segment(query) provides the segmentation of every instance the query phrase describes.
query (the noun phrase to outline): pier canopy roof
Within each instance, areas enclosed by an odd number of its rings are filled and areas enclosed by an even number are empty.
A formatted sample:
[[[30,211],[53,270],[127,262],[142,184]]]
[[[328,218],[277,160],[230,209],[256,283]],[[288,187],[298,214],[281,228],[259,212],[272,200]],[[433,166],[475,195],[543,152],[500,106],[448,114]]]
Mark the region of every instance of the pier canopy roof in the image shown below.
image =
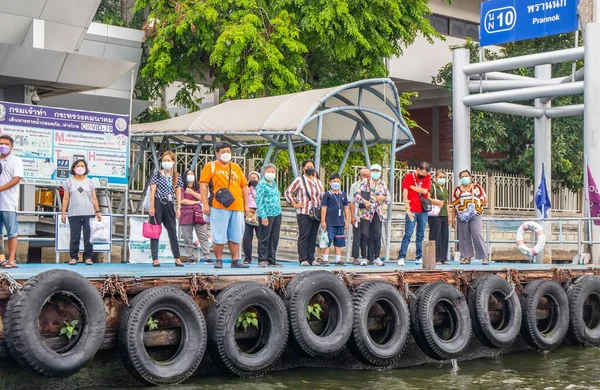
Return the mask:
[[[136,138],[173,136],[182,141],[205,139],[210,136],[232,140],[244,145],[245,141],[268,140],[284,140],[287,136],[311,140],[319,143],[338,142],[351,142],[359,132],[365,141],[381,143],[393,141],[393,135],[398,129],[396,141],[401,144],[413,144],[414,140],[401,114],[398,92],[393,82],[389,79],[368,79],[340,86],[270,97],[229,101],[215,106],[175,118],[156,122],[132,125],[132,136]]]

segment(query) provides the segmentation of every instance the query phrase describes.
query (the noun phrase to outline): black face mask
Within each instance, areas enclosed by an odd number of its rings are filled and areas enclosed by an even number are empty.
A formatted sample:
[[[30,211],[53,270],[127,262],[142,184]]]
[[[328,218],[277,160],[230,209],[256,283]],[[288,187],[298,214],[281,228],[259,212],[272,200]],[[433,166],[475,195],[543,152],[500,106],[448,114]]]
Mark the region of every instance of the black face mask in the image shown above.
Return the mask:
[[[420,179],[424,179],[426,176],[427,175],[423,175],[419,174],[417,175]]]
[[[249,182],[250,186],[255,187],[257,186],[258,182],[258,180],[250,180]]]
[[[305,170],[305,174],[309,176],[312,176],[314,174],[315,170],[311,168],[309,168]]]

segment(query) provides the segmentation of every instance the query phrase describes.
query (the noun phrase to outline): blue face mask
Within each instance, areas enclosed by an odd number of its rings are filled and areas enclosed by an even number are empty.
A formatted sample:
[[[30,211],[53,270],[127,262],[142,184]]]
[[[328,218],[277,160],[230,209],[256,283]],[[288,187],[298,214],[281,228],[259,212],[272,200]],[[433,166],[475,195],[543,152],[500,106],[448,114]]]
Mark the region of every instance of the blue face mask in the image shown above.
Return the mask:
[[[374,180],[379,180],[381,176],[381,172],[376,171],[372,171],[374,172],[371,172],[371,178]]]
[[[330,184],[332,190],[336,190],[336,191],[340,189],[341,187],[341,183],[340,183],[335,182]]]
[[[446,183],[446,179],[444,178],[438,178],[437,183],[439,184],[437,185],[444,186]]]
[[[460,180],[461,184],[467,186],[465,185],[469,185],[471,182],[471,178],[469,177],[462,177]]]

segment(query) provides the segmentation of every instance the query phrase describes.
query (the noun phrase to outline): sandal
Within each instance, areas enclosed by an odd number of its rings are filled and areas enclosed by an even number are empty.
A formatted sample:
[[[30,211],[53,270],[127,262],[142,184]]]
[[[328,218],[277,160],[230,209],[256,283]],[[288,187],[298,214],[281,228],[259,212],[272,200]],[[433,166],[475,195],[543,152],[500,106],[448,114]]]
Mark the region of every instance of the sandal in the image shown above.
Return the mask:
[[[10,260],[8,265],[12,267],[13,268],[19,268],[18,264],[16,262],[10,263]]]
[[[159,261],[160,260],[156,260],[152,262],[152,266],[155,267],[160,267],[161,265]]]
[[[307,261],[303,261],[299,264],[302,266],[310,266],[310,263]]]
[[[490,261],[487,259],[483,259],[482,261],[482,265],[490,265]]]
[[[317,258],[317,260],[313,262],[313,265],[317,266],[321,266],[325,263],[324,262],[322,258]]]
[[[93,265],[93,261],[90,259],[86,259],[85,262],[86,265]]]
[[[462,258],[460,261],[461,266],[462,265],[466,265],[470,264],[471,258],[467,257],[466,258]]]
[[[11,266],[7,260],[2,260],[4,261],[0,261],[0,268],[8,269],[12,269],[13,267]]]
[[[71,259],[68,264],[71,265],[76,265],[77,263],[77,259]]]

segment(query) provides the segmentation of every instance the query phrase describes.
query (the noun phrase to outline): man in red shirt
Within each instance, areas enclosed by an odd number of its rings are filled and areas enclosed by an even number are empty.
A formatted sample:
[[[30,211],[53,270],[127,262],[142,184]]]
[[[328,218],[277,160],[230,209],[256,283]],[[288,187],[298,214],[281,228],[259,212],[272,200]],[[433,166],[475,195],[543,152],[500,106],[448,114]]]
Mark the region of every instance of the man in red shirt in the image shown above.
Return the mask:
[[[428,198],[431,185],[430,166],[427,162],[421,162],[417,170],[407,173],[402,181],[403,197],[406,209],[405,226],[405,230],[398,258],[398,266],[405,266],[405,259],[412,235],[416,226],[417,227],[416,240],[416,262],[419,263],[422,258],[422,244],[428,219],[428,212],[422,210],[421,196]]]

